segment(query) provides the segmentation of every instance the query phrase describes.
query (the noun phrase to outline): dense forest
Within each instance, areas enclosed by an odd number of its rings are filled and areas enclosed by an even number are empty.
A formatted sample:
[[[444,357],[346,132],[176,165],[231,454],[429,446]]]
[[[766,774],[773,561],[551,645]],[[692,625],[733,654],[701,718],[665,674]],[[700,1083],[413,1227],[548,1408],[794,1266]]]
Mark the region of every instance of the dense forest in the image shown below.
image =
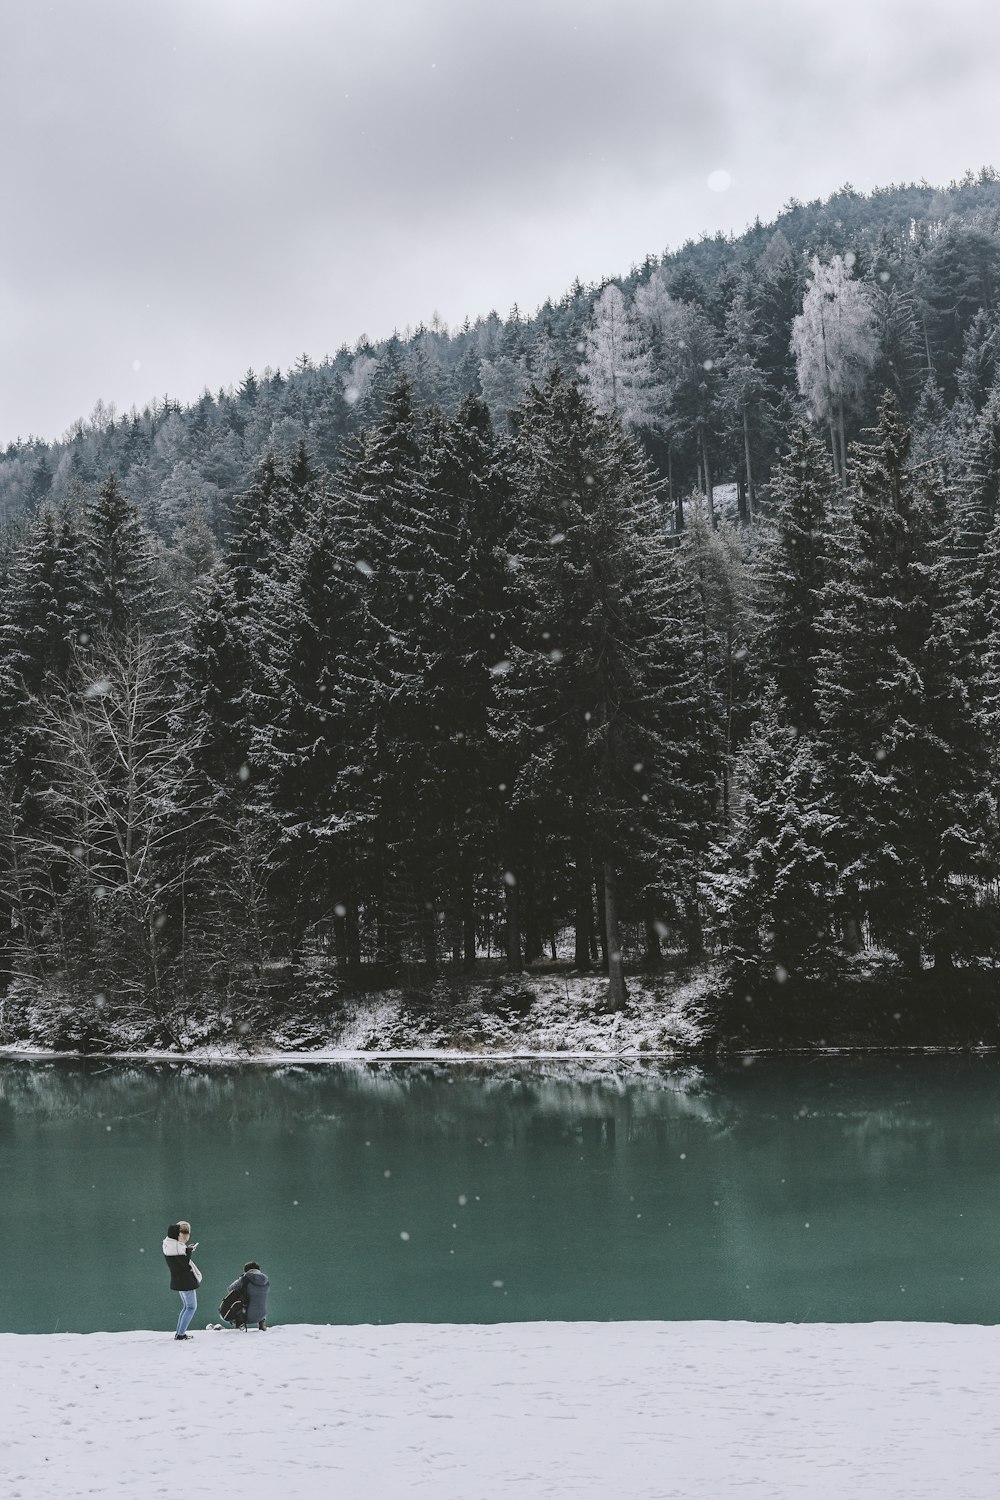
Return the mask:
[[[988,168],[942,191],[923,184],[788,206],[775,224],[683,245],[600,287],[573,286],[561,302],[449,329],[436,325],[243,378],[237,388],[121,414],[101,404],[56,442],[17,441],[0,458],[0,1026],[65,1045],[129,1027],[147,1043],[173,1044],[195,1013],[231,1029],[243,1014],[307,997],[320,1006],[352,984],[547,965],[607,972],[610,1009],[629,1004],[629,973],[707,965],[716,977],[722,1020],[746,1001],[787,1009],[855,974],[990,974],[1000,956],[997,739],[1000,717],[1000,177]]]

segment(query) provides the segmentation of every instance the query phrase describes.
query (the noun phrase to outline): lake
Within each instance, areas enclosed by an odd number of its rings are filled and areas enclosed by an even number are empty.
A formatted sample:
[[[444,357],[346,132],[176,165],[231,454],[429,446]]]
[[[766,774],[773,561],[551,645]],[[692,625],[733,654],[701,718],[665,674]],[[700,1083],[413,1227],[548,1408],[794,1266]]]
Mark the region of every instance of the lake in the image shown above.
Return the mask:
[[[377,1061],[269,1066],[0,1059],[0,1206],[5,1269],[0,1297],[0,1330],[21,1332],[172,1327],[178,1310],[159,1247],[169,1221],[190,1219],[204,1277],[195,1329],[208,1322],[227,1283],[253,1258],[270,1274],[273,1322],[486,1322],[547,1319],[931,1320],[993,1323],[1000,1305],[1000,1062],[993,1056],[771,1058],[699,1068],[658,1063]]]

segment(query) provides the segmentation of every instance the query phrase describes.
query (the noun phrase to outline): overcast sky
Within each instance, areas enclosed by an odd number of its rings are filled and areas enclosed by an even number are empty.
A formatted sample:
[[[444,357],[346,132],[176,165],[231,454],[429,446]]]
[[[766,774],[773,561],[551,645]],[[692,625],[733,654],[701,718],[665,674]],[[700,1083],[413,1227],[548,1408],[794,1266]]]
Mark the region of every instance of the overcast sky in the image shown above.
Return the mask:
[[[30,433],[57,438],[101,396],[123,410],[166,392],[184,401],[238,380],[247,367],[286,366],[303,350],[318,358],[365,333],[376,339],[438,313],[451,324],[516,302],[527,312],[580,277],[592,282],[703,231],[741,230],[757,215],[769,220],[790,197],[822,197],[849,179],[858,188],[923,177],[937,184],[999,158],[997,101],[1000,5],[979,0],[547,0],[6,0],[0,50],[0,153],[4,203],[0,247],[0,442]]]

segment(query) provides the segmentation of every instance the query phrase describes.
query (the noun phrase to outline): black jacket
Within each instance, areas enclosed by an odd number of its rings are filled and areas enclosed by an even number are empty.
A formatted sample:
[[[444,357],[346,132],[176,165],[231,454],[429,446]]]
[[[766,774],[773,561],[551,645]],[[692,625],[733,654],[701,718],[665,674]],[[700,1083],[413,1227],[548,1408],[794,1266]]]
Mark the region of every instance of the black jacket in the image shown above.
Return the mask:
[[[167,1235],[163,1242],[163,1252],[170,1274],[172,1291],[196,1291],[201,1281],[201,1274],[191,1260],[193,1246],[181,1244],[179,1240],[179,1228],[177,1224],[168,1225]]]

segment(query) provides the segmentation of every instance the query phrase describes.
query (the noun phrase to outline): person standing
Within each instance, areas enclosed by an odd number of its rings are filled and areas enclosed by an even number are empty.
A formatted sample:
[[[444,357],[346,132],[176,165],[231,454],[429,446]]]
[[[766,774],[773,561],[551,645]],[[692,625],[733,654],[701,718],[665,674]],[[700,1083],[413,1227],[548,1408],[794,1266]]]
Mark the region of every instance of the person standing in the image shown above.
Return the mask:
[[[197,1308],[197,1289],[202,1279],[201,1273],[191,1258],[193,1250],[197,1248],[197,1243],[191,1244],[191,1225],[186,1220],[169,1225],[162,1247],[171,1278],[171,1289],[180,1293],[182,1306],[174,1338],[178,1340],[185,1340],[191,1337],[187,1331]]]

